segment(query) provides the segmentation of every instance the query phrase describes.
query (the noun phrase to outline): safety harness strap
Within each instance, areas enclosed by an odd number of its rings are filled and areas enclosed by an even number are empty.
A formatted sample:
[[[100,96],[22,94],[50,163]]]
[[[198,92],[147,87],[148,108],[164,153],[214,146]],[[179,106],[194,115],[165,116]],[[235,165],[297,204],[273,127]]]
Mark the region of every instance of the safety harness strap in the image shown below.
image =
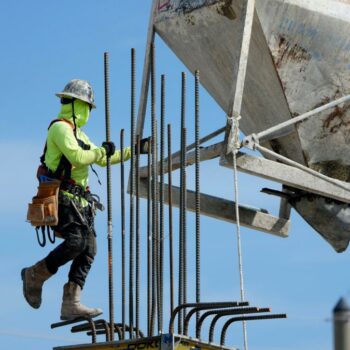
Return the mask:
[[[72,165],[64,154],[62,154],[60,161],[55,172],[52,172],[52,171],[48,169],[48,175],[54,178],[68,181],[71,180],[71,173]],[[74,134],[79,146],[84,150],[90,150],[90,145],[85,144],[83,141],[77,138],[76,133],[74,133]],[[49,124],[48,130],[54,123],[62,121],[65,122],[71,126],[74,131],[76,129],[75,128],[73,124],[67,120],[59,118],[54,120]],[[45,156],[47,149],[47,143],[46,141],[42,156],[40,158],[41,164],[46,167],[45,162]]]

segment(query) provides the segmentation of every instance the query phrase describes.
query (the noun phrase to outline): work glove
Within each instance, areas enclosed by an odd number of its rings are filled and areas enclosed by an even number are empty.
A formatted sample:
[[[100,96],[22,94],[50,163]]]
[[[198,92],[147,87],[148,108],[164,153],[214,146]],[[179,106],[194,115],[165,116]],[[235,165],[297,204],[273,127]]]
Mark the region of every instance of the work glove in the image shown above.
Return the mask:
[[[140,154],[148,154],[149,147],[150,149],[151,147],[151,139],[149,136],[148,138],[144,138],[140,140]],[[138,154],[138,147],[136,143],[135,148],[135,154]]]
[[[108,142],[106,141],[102,143],[102,147],[106,150],[106,156],[108,157],[112,156],[115,152],[116,148],[113,142]]]

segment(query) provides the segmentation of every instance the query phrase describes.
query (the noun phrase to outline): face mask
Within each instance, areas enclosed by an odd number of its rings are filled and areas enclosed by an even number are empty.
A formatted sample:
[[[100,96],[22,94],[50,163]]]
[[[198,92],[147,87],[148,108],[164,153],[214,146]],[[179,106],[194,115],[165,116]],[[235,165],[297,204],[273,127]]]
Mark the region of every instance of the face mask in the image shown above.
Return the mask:
[[[76,118],[76,123],[78,127],[81,127],[85,125],[88,121],[90,114],[90,107],[88,103],[79,100],[75,100],[74,103],[74,110]]]
[[[75,100],[74,103],[74,111],[76,119],[75,120],[77,127],[81,127],[85,125],[88,121],[90,114],[90,108],[89,104],[80,100]],[[67,104],[62,104],[61,106],[61,110],[58,116],[59,118],[63,118],[72,122],[73,122],[73,118],[72,105],[71,103]]]

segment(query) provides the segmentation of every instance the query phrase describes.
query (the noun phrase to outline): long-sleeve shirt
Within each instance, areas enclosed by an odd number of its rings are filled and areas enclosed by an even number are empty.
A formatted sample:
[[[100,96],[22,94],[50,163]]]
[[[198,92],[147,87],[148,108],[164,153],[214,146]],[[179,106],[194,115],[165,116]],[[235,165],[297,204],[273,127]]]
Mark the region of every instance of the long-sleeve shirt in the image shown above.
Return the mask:
[[[58,121],[49,128],[47,140],[47,150],[45,156],[45,164],[51,171],[55,171],[59,164],[62,155],[64,155],[72,165],[71,176],[75,183],[81,186],[85,189],[88,185],[89,179],[89,165],[94,164],[101,166],[106,166],[107,162],[106,152],[103,147],[98,147],[92,143],[86,134],[78,127],[76,131],[77,138],[90,146],[90,150],[85,150],[80,147],[74,134],[72,126],[68,122],[62,121]],[[111,164],[115,164],[121,162],[121,152],[118,149],[111,157]],[[124,160],[128,160],[131,156],[131,150],[129,146],[124,149]]]

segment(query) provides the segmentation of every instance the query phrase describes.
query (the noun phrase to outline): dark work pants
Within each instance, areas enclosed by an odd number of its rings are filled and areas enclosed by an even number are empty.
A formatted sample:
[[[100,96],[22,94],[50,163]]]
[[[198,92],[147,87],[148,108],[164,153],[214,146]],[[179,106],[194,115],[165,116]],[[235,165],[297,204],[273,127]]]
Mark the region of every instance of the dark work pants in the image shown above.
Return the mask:
[[[80,209],[81,214],[85,218],[86,224],[82,223],[76,211],[69,200],[59,204],[59,220],[58,225],[51,228],[55,231],[61,234],[64,241],[52,251],[45,259],[47,267],[50,273],[55,274],[59,267],[72,260],[71,267],[69,273],[69,281],[75,282],[83,289],[85,281],[95,257],[96,253],[96,237],[94,229],[94,218],[90,206]]]

